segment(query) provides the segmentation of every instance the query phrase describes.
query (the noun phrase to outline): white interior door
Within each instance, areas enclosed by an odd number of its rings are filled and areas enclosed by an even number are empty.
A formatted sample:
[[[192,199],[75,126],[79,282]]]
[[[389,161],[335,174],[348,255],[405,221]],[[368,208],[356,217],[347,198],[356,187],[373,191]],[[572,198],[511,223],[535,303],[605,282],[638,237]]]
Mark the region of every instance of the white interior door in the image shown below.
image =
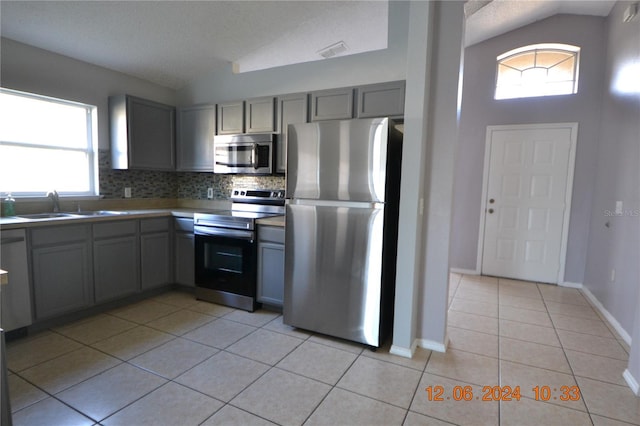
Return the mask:
[[[482,274],[549,283],[557,283],[563,279],[575,152],[577,123],[513,126],[488,126],[487,131],[487,149],[485,161],[485,178],[483,210],[484,230],[482,254]]]

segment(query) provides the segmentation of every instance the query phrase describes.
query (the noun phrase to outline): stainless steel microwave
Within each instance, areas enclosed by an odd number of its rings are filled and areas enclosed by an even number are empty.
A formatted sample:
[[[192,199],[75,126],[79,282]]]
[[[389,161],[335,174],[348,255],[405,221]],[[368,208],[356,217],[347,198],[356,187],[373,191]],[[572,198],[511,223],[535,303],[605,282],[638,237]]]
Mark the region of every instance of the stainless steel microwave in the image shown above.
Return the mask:
[[[274,160],[275,134],[242,134],[240,135],[224,135],[214,136],[214,173],[229,174],[273,174]]]

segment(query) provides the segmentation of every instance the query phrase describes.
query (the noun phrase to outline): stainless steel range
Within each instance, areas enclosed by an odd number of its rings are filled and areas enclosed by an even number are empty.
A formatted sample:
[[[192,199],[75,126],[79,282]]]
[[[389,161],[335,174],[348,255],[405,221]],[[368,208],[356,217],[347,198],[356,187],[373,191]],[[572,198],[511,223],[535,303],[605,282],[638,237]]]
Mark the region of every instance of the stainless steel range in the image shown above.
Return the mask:
[[[234,188],[231,193],[232,209],[194,214],[196,298],[217,303],[253,312],[256,308],[257,252],[256,223],[257,219],[284,214],[285,190],[251,190]]]

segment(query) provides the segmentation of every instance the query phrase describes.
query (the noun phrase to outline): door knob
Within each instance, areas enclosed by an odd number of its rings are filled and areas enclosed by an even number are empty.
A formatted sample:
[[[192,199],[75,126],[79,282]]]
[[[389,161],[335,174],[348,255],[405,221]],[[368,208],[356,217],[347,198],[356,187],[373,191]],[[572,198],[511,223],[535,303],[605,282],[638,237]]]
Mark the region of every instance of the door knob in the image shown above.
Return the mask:
[[[494,212],[494,209],[491,208],[487,211],[491,214]]]
[[[489,200],[489,203],[493,204],[495,201],[493,198]]]

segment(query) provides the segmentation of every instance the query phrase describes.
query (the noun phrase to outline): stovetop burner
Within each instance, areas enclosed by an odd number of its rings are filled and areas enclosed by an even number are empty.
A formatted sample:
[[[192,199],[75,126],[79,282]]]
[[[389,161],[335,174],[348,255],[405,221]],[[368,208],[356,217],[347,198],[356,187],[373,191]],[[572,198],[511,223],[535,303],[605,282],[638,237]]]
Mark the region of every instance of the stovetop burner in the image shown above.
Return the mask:
[[[280,215],[284,214],[285,190],[271,190],[233,189],[231,193],[232,206],[232,210],[221,210],[204,213],[198,213],[194,214],[194,225],[216,227],[251,230],[255,229],[255,220],[262,218]]]

